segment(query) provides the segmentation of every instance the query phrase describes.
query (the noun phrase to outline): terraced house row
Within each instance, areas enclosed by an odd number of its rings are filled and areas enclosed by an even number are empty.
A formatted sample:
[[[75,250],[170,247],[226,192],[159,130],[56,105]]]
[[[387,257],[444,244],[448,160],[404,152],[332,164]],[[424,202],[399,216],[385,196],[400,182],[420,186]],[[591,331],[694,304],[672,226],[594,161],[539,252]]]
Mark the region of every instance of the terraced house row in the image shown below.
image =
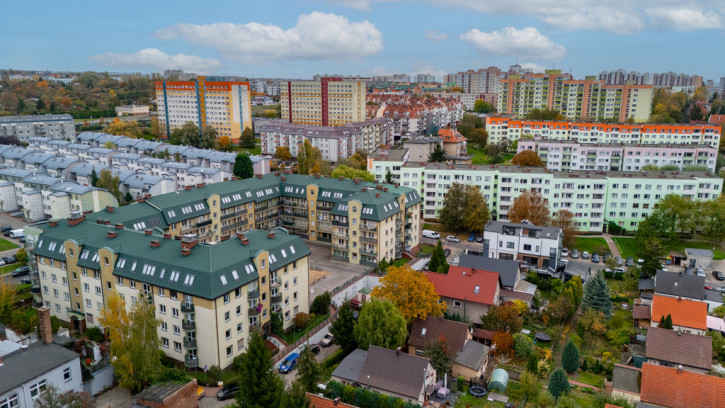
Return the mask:
[[[415,189],[351,180],[289,174],[274,173],[243,180],[233,180],[156,196],[145,196],[136,203],[118,208],[110,208],[87,216],[91,221],[112,225],[118,223],[135,230],[154,229],[160,233],[167,233],[174,237],[194,233],[201,242],[218,242],[225,236],[253,229],[265,230],[280,226],[292,233],[311,240],[331,243],[332,256],[356,264],[374,264],[383,259],[389,260],[401,257],[404,250],[412,250],[419,245],[419,222],[421,198]]]
[[[42,231],[38,234],[29,233],[27,242],[32,255],[31,270],[32,291],[40,296],[40,302],[61,320],[71,322],[75,328],[98,327],[102,313],[113,293],[121,297],[129,311],[135,302],[150,302],[160,323],[157,329],[162,349],[167,356],[193,368],[215,365],[225,368],[232,364],[234,357],[244,352],[251,329],[258,328],[269,333],[271,313],[281,313],[285,328],[292,326],[295,314],[309,311],[309,251],[300,238],[278,229],[268,231],[250,230],[222,240],[214,245],[201,243],[196,235],[188,234],[173,240],[170,234],[157,235],[153,229],[135,230],[121,223],[113,225],[101,224],[79,216],[66,220],[52,221],[28,228]]]
[[[417,189],[423,199],[423,218],[428,219],[437,219],[445,197],[453,183],[475,186],[481,190],[494,219],[504,220],[516,197],[526,190],[533,190],[541,193],[548,202],[549,209],[551,213],[564,209],[572,212],[575,216],[578,229],[583,232],[601,232],[606,224],[611,221],[627,229],[636,229],[639,222],[652,212],[658,202],[668,194],[675,194],[698,200],[710,200],[722,193],[723,179],[705,172],[625,171],[581,171],[557,172],[538,167],[523,168],[516,166],[474,165],[453,165],[405,162],[389,160],[368,160],[368,169],[378,178],[383,177],[389,169],[402,186]],[[397,158],[401,155],[388,155]]]

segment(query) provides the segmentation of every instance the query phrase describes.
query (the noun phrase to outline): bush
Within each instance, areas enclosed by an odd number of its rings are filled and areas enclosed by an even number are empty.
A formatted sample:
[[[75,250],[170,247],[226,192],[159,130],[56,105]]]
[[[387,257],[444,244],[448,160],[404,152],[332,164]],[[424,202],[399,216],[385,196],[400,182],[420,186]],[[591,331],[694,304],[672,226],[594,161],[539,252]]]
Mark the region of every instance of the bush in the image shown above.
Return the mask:
[[[563,350],[562,357],[562,366],[566,372],[570,373],[575,373],[580,366],[579,351],[575,344],[570,340],[566,345]]]
[[[216,385],[222,378],[222,371],[219,366],[215,365],[211,365],[208,369],[206,373],[207,378],[209,383]]]
[[[322,294],[317,296],[314,300],[311,306],[310,311],[312,313],[323,315],[329,313],[329,309],[331,302],[331,297],[330,293],[326,291]]]
[[[326,359],[324,361],[322,364],[325,369],[329,368],[342,361],[346,356],[343,351],[345,350],[339,349],[337,351],[332,354]]]
[[[513,335],[514,341],[514,347],[515,353],[518,358],[524,359],[528,359],[534,349],[534,345],[532,339],[522,333],[517,333]]]
[[[84,332],[84,336],[88,338],[90,340],[96,342],[102,342],[106,339],[101,329],[97,327],[90,327],[92,328],[89,328]]]
[[[297,328],[297,329],[301,330],[307,327],[311,321],[309,315],[303,312],[296,314],[294,318],[294,323]]]
[[[457,387],[459,392],[464,392],[465,386],[465,381],[463,376],[458,376],[457,381]]]

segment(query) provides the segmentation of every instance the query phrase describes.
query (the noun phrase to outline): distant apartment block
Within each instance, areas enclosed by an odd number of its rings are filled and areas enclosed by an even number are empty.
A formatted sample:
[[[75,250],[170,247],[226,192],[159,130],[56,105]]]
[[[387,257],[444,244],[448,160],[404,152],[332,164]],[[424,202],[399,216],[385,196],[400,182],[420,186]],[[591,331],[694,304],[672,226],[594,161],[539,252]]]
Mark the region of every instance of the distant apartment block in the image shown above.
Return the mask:
[[[484,100],[496,107],[497,93],[469,93],[447,92],[429,92],[433,97],[442,98],[449,98],[457,100],[461,102],[464,106],[466,110],[473,110],[477,100]]]
[[[56,139],[72,140],[76,138],[74,119],[68,114],[48,114],[46,115],[18,116],[0,116],[0,137],[17,137],[20,142],[27,142],[30,137],[46,137]]]
[[[206,81],[206,77],[198,77],[194,80],[188,81],[159,81],[155,83],[158,112],[158,120],[163,136],[168,138],[173,130],[181,128],[186,122],[192,122],[201,129],[206,126],[210,126],[216,129],[219,137],[227,136],[236,144],[245,128],[252,128],[251,117],[251,94],[249,82],[226,82]]]
[[[336,126],[321,126],[290,123],[284,120],[274,120],[262,122],[255,127],[260,136],[261,142],[261,150],[263,154],[275,154],[277,147],[288,147],[292,156],[296,157],[304,142],[309,141],[312,146],[320,149],[323,159],[334,162],[351,156],[359,149],[370,153],[381,145],[392,145],[394,127],[392,119],[382,118]]]
[[[149,106],[145,105],[135,105],[124,105],[115,107],[115,111],[117,116],[134,116],[149,115]]]
[[[365,120],[366,88],[364,81],[352,81],[337,77],[323,77],[318,81],[288,81],[280,83],[281,116],[290,123],[326,126],[338,126]]]
[[[690,87],[695,88],[703,86],[703,77],[698,75],[677,74],[673,72],[661,73],[641,73],[634,71],[627,72],[620,68],[615,71],[603,71],[598,75],[598,79],[602,81],[607,85],[623,85],[627,84],[642,85],[652,85],[656,88],[665,87]]]
[[[499,87],[499,81],[505,77],[505,72],[496,67],[490,67],[483,69],[463,71],[454,74],[450,74],[449,78],[449,82],[453,82],[457,86],[463,89],[463,93],[471,93],[475,94],[486,93],[490,93],[497,94]]]
[[[717,148],[719,144],[721,131],[720,126],[712,125],[670,124],[642,124],[581,122],[555,121],[520,120],[501,117],[486,117],[486,129],[489,135],[489,143],[498,143],[504,140],[514,141],[527,136],[531,136],[535,139],[547,139],[561,141],[571,141],[579,143],[613,143],[655,145],[660,144],[672,144],[705,145]]]
[[[431,83],[436,82],[436,80],[435,75],[431,74],[418,74],[417,73],[415,82],[422,83]]]
[[[691,144],[655,144],[651,145],[614,143],[579,143],[571,141],[520,139],[518,143],[518,152],[529,150],[534,150],[545,163],[547,169],[558,171],[581,170],[616,171],[637,171],[645,166],[652,165],[660,167],[667,166],[677,166],[679,170],[683,170],[686,166],[704,166],[710,173],[715,173],[718,149],[712,146]]]

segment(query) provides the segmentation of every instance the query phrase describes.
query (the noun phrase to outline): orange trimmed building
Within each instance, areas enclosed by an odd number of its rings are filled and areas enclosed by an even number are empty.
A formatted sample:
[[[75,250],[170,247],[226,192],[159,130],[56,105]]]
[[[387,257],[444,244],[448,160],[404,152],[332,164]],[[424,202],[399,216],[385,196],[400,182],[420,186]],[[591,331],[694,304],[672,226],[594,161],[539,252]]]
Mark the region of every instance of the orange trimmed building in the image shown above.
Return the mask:
[[[671,368],[643,362],[641,373],[641,381],[640,400],[645,403],[657,406],[673,408],[688,408],[692,407],[703,408],[714,408],[725,407],[725,379],[718,377],[704,374],[700,374],[676,368]]]
[[[652,302],[651,326],[658,327],[661,318],[670,315],[672,320],[673,330],[683,331],[683,332],[701,335],[705,335],[707,331],[707,304],[703,302],[658,295],[654,295]]]
[[[172,131],[181,128],[186,122],[192,122],[198,127],[200,132],[205,126],[210,126],[216,129],[219,138],[226,136],[230,138],[233,143],[238,143],[242,133],[247,128],[252,128],[251,113],[250,86],[249,82],[207,81],[205,77],[198,77],[194,81],[159,81],[155,82],[159,126],[164,138],[168,138]]]

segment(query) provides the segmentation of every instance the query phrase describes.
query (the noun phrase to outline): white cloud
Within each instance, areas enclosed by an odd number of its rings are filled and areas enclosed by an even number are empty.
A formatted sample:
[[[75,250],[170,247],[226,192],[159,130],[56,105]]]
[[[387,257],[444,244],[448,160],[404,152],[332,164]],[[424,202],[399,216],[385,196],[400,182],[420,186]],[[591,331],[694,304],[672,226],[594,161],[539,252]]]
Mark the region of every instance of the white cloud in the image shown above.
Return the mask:
[[[113,53],[111,52],[93,56],[88,59],[103,66],[112,67],[145,68],[149,68],[160,71],[166,69],[182,69],[186,71],[197,72],[201,73],[214,72],[222,67],[222,63],[215,59],[209,59],[196,56],[183,54],[169,55],[155,48],[148,48],[131,54],[127,53]]]
[[[490,53],[498,55],[509,55],[536,60],[556,60],[566,56],[566,51],[564,47],[555,43],[551,39],[540,33],[535,27],[527,27],[520,29],[513,27],[506,27],[499,31],[483,32],[477,29],[473,29],[460,36],[461,40],[468,42],[475,46],[481,54]]]
[[[430,39],[436,41],[442,41],[446,40],[450,37],[447,33],[441,32],[437,30],[431,29],[428,29],[424,30],[426,39]]]
[[[370,11],[370,0],[329,0],[330,2],[344,6],[355,8],[359,10],[366,11]]]
[[[244,24],[220,23],[201,25],[182,23],[157,31],[156,37],[167,40],[181,39],[197,45],[213,47],[224,57],[232,61],[245,64],[256,63],[265,63],[276,60],[326,60],[331,61],[348,60],[375,54],[383,50],[382,33],[369,21],[351,22],[346,17],[318,12],[300,15],[295,26],[287,29],[272,25],[266,25],[254,22]]]
[[[663,27],[668,27],[682,31],[689,31],[697,29],[708,29],[723,28],[723,23],[718,13],[712,10],[706,11],[696,10],[685,8],[662,8],[654,8],[646,9],[645,11],[653,23]]]
[[[545,71],[546,67],[542,65],[534,63],[528,62],[529,63],[524,63],[520,64],[523,69],[530,69],[535,73],[542,73]]]

